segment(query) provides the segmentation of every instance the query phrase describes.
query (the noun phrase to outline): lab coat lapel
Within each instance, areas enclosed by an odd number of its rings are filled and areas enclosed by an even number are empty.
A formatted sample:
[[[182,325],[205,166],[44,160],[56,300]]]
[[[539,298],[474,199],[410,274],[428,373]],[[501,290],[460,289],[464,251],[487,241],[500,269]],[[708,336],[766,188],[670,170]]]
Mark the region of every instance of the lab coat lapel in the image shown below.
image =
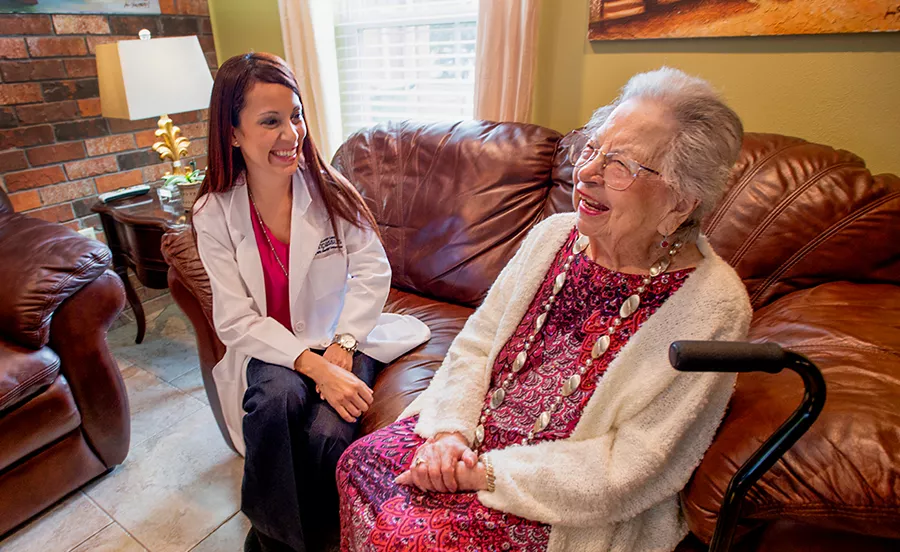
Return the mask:
[[[236,232],[235,240],[237,244],[236,249],[236,258],[240,274],[247,286],[251,296],[260,309],[260,314],[266,317],[267,311],[264,276],[260,257],[252,222],[248,191],[245,175],[241,174],[232,189],[230,210],[231,226]]]
[[[299,295],[302,287],[306,281],[306,276],[323,234],[323,230],[309,211],[312,200],[311,192],[308,186],[308,178],[298,169],[292,178],[293,196],[289,268],[289,291],[292,322],[298,320],[302,312],[313,307],[313,305],[298,305]]]

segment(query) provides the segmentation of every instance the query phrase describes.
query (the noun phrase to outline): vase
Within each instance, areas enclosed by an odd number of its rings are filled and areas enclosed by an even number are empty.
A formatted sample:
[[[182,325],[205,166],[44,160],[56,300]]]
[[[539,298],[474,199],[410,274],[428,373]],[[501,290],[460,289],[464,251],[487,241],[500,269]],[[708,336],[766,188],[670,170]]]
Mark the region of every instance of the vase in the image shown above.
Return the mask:
[[[202,182],[196,182],[187,184],[179,183],[178,186],[181,192],[183,204],[186,211],[191,211],[192,207],[198,196]]]

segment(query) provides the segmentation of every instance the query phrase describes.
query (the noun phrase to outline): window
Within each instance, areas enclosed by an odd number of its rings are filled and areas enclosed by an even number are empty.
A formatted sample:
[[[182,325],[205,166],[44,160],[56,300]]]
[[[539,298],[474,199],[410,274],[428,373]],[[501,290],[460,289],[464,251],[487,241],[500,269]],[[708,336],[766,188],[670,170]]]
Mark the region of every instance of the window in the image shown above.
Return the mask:
[[[343,138],[360,128],[391,120],[459,120],[473,117],[476,26],[479,0],[336,0],[334,13]]]

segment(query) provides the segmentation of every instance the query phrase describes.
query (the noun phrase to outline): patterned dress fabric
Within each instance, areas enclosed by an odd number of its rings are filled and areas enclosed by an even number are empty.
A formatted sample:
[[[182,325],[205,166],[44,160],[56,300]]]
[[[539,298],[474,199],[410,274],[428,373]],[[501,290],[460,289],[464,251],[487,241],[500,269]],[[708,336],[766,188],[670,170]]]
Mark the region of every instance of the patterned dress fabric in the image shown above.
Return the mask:
[[[398,421],[355,442],[345,452],[338,465],[337,481],[341,498],[341,548],[342,552],[397,551],[413,552],[447,550],[485,552],[546,550],[550,526],[488,508],[479,503],[476,493],[429,493],[394,483],[394,479],[410,467],[416,451],[425,440],[414,433],[417,416]],[[639,287],[644,276],[614,272],[579,254],[571,264],[563,290],[559,293],[544,326],[530,348],[526,364],[507,391],[505,400],[487,417],[482,453],[521,443],[541,412],[548,409],[561,390],[562,383],[584,365],[597,338],[606,334],[623,301]],[[641,306],[632,316],[624,320],[611,338],[610,348],[583,374],[580,387],[557,407],[547,428],[534,436],[533,442],[564,439],[572,434],[588,401],[613,358],[645,321],[682,285],[692,269],[657,276],[641,296]],[[554,260],[521,322],[494,362],[491,387],[483,402],[487,407],[492,392],[510,372],[510,366],[533,331],[535,320],[541,313],[578,234],[574,229]]]

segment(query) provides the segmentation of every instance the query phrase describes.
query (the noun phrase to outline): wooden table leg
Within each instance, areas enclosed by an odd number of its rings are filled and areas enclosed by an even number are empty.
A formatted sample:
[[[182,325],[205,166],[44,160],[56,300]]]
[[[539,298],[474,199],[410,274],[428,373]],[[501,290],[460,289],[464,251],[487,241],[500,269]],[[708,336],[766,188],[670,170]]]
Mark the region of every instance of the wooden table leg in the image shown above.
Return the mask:
[[[137,323],[137,334],[135,343],[140,344],[144,340],[146,325],[145,316],[140,299],[133,288],[129,279],[126,264],[114,256],[114,267],[116,272],[122,281],[125,289],[127,301],[131,307]]]

